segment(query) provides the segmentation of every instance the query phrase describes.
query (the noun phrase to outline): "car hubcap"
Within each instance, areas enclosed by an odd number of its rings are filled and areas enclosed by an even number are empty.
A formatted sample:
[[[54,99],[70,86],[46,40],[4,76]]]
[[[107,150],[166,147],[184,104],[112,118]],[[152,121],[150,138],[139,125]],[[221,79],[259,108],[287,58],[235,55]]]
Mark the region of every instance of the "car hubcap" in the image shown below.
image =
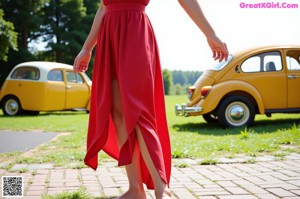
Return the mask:
[[[234,102],[230,104],[229,105],[226,110],[226,118],[229,123],[234,126],[240,126],[245,125],[249,118],[249,109],[244,103],[240,102]]]
[[[14,115],[18,112],[19,108],[19,106],[17,102],[15,100],[11,99],[9,100],[8,100],[5,106],[6,112],[10,115]]]

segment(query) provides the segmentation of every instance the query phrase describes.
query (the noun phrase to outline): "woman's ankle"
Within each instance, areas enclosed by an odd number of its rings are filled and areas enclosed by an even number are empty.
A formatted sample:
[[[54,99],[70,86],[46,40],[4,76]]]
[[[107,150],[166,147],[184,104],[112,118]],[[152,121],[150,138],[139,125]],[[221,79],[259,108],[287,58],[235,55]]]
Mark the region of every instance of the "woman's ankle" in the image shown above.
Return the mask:
[[[171,194],[170,189],[166,186],[164,189],[160,190],[155,190],[155,193],[156,199],[158,199],[171,198]]]
[[[128,192],[129,191],[130,192],[141,193],[145,193],[145,191],[143,185],[138,185],[134,186],[133,185],[129,186]]]

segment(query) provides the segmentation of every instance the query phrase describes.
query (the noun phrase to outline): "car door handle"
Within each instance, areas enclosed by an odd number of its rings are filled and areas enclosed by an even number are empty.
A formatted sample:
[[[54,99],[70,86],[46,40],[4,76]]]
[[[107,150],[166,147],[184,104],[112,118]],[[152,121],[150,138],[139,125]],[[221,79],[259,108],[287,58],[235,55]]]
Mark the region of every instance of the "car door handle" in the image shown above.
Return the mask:
[[[66,86],[67,89],[71,89],[73,87],[69,85]]]
[[[297,75],[288,75],[288,79],[296,79],[300,77]]]

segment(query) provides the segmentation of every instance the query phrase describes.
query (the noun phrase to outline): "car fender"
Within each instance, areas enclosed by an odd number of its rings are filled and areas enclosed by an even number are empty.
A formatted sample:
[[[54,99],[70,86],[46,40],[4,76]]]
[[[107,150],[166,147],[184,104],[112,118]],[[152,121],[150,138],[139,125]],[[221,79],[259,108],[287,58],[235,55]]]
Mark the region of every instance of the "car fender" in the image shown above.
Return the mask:
[[[235,94],[233,93],[239,94],[244,93],[249,95],[252,96],[256,103],[258,107],[260,114],[263,114],[265,111],[263,101],[261,96],[257,89],[251,85],[243,81],[235,80],[231,80],[233,81],[229,81],[223,82],[213,86],[210,92],[204,99],[200,100],[197,106],[202,107],[203,107],[203,111],[202,114],[208,113],[216,109],[219,104],[224,97],[229,94]]]
[[[22,105],[22,101],[21,101],[19,96],[12,92],[7,89],[7,80],[4,81],[6,82],[4,82],[0,91],[0,109],[2,106],[3,101],[6,97],[11,96],[18,98],[19,102],[20,100],[21,107]]]

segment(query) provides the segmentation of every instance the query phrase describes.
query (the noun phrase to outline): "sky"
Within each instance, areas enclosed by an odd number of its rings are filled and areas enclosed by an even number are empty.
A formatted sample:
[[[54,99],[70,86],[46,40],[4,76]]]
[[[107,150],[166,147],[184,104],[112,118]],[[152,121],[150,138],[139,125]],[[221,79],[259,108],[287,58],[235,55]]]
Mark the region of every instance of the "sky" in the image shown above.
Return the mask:
[[[219,38],[226,43],[230,53],[233,54],[237,51],[247,48],[268,45],[300,45],[300,0],[204,0],[198,0],[205,15]],[[203,34],[185,12],[181,7],[177,0],[151,0],[146,10],[154,29],[159,47],[162,68],[172,70],[196,70],[201,71],[216,63],[212,58],[212,53]],[[277,3],[281,6],[285,6],[292,4],[296,4],[299,8],[275,8]],[[259,6],[262,8],[248,8],[251,6],[255,7]],[[246,4],[252,4],[247,7],[245,8]],[[272,8],[264,8],[270,6]]]

